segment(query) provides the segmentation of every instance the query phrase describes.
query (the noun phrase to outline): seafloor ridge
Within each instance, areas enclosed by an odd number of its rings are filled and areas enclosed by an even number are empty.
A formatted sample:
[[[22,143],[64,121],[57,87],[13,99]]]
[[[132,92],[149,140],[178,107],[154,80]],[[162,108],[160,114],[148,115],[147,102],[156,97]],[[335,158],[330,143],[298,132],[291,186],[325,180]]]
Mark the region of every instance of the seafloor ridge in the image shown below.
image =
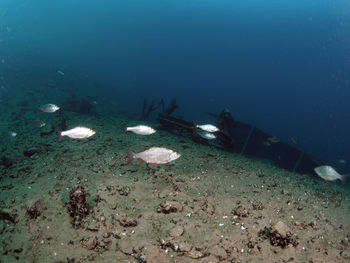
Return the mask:
[[[2,133],[9,127],[15,127],[18,135],[13,139],[3,138],[1,143],[0,212],[0,262],[205,262],[350,262],[350,191],[340,184],[328,183],[318,178],[292,173],[276,167],[272,163],[222,151],[209,146],[198,145],[188,139],[180,138],[161,130],[148,138],[122,132],[122,126],[139,123],[117,115],[83,115],[71,112],[66,114],[68,127],[82,125],[92,128],[98,133],[87,140],[57,140],[55,133],[40,136],[40,132],[49,132],[52,126],[59,126],[60,116],[56,114],[45,116],[47,124],[43,130],[27,124],[24,120],[36,118],[34,110],[25,110],[13,97],[12,102],[1,105]],[[149,166],[135,162],[127,167],[126,149],[141,151],[147,146],[163,146],[179,152],[183,156],[174,162],[164,165]]]

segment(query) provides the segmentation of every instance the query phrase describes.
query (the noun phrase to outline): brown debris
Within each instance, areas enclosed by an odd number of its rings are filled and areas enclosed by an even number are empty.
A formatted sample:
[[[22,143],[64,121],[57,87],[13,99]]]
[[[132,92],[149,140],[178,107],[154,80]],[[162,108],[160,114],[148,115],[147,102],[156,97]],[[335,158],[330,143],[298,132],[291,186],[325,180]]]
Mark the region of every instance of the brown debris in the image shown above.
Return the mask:
[[[86,198],[84,189],[82,186],[76,185],[70,192],[70,206],[69,211],[70,215],[72,218],[72,223],[74,227],[80,227],[82,224],[82,220],[88,215],[89,211],[88,206],[86,202]]]

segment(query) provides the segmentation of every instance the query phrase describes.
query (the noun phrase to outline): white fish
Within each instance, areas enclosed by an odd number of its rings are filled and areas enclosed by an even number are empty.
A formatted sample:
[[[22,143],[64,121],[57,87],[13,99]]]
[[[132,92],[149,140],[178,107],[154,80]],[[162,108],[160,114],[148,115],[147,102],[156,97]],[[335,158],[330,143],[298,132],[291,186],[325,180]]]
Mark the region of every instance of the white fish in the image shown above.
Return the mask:
[[[18,133],[12,131],[8,132],[7,136],[8,138],[12,138],[17,136],[17,134]]]
[[[63,71],[59,70],[56,70],[58,71],[56,72],[62,76],[66,75],[65,74]]]
[[[85,127],[75,127],[75,128],[65,131],[60,132],[59,134],[59,138],[63,136],[67,136],[74,139],[82,139],[87,138],[93,136],[96,132],[93,130],[89,128]]]
[[[27,122],[32,126],[38,128],[44,127],[46,124],[46,123],[40,120],[34,120]]]
[[[130,127],[125,127],[124,129],[124,133],[129,131],[135,133],[135,134],[144,135],[150,135],[156,132],[156,130],[148,126],[142,125],[136,125],[138,126]]]
[[[128,161],[127,165],[131,163],[134,159],[140,159],[141,163],[146,162],[154,165],[155,164],[164,164],[172,161],[175,160],[181,156],[182,155],[178,153],[166,148],[158,147],[152,147],[140,153],[135,153],[129,150],[127,150],[128,156]]]
[[[272,143],[276,143],[280,142],[280,139],[276,137],[272,136],[274,137],[268,137],[268,141]]]
[[[40,110],[47,113],[52,113],[60,109],[61,108],[54,104],[46,104],[44,105],[40,107],[39,106],[39,110]]]
[[[271,146],[271,143],[268,141],[264,141],[263,144],[264,146],[269,147]]]
[[[208,132],[216,132],[220,130],[215,126],[211,124],[206,124],[204,125],[196,125],[196,127]]]
[[[315,167],[314,170],[317,174],[319,176],[324,179],[324,180],[329,181],[341,180],[344,185],[346,179],[350,174],[344,175],[339,174],[332,166],[324,165],[322,166]]]
[[[199,132],[199,134],[202,138],[209,139],[209,140],[216,139],[216,137],[213,133],[207,132]]]

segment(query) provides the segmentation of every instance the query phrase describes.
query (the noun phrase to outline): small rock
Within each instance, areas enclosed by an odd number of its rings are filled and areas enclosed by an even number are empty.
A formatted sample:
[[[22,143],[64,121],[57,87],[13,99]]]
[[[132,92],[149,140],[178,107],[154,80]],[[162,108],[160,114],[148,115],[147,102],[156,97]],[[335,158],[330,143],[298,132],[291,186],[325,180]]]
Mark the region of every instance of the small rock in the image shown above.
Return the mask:
[[[122,217],[119,221],[120,225],[124,227],[134,227],[138,225],[136,224],[138,224],[136,220],[131,218],[127,216]]]
[[[184,231],[184,228],[181,226],[177,226],[173,228],[170,232],[170,236],[173,237],[178,237],[182,235],[183,235]]]
[[[194,259],[197,259],[203,257],[203,255],[200,251],[193,249],[192,250],[188,252],[188,256]]]
[[[91,241],[84,246],[89,250],[91,250],[95,249],[95,248],[98,244],[98,240],[96,236],[95,236],[92,241]]]
[[[178,202],[172,201],[167,201],[161,204],[160,205],[157,210],[158,213],[162,213],[166,214],[180,212],[182,211],[182,206]]]

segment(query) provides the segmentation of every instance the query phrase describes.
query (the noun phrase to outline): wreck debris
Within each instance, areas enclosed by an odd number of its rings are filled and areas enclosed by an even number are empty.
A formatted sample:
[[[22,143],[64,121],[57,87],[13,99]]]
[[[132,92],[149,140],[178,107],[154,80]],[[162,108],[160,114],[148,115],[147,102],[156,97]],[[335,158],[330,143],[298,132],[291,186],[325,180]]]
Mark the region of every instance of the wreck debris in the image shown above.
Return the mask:
[[[145,97],[144,99],[143,105],[142,112],[140,119],[141,121],[145,121],[149,116],[152,112],[156,110],[162,105],[162,108],[164,108],[164,102],[162,98],[156,105],[156,101],[154,100],[152,100],[151,104],[150,104],[147,109],[147,101]]]
[[[89,211],[88,204],[87,206],[85,192],[83,186],[75,185],[70,192],[70,206],[69,211],[70,215],[72,218],[72,223],[74,227],[80,227],[82,224],[82,220],[88,215]]]
[[[173,98],[170,103],[168,107],[167,107],[165,111],[162,111],[165,113],[169,115],[173,113],[178,107],[179,109],[179,107],[176,103],[176,98]]]

